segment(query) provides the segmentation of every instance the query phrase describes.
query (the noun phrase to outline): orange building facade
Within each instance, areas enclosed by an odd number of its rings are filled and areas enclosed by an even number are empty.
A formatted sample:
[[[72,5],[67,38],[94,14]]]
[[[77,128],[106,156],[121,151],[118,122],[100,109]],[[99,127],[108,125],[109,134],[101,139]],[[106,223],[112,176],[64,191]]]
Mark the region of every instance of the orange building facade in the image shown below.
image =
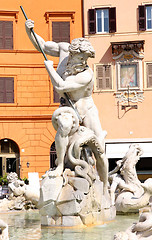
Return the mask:
[[[137,169],[141,179],[145,179],[152,174],[152,86],[152,1],[145,2],[137,0],[119,1],[113,0],[109,1],[101,0],[94,0],[90,1],[84,0],[84,36],[91,42],[95,49],[96,53],[95,59],[90,59],[89,64],[94,70],[94,74],[95,80],[93,98],[98,108],[102,126],[108,133],[106,139],[106,153],[111,166],[113,166],[114,161],[123,157],[131,143],[139,143],[143,151],[142,157]]]
[[[25,28],[25,19],[20,8],[20,1],[14,0],[15,1],[7,0],[8,1],[1,0],[0,11],[0,176],[11,171],[16,171],[21,178],[27,177],[29,172],[38,172],[40,177],[50,168],[50,149],[55,137],[55,131],[52,125],[51,120],[52,114],[59,105],[58,100],[55,104],[55,95],[53,95],[53,88],[44,65],[44,59],[42,54],[35,50],[26,33]],[[46,41],[52,40],[65,41],[65,32],[64,28],[66,23],[68,30],[67,36],[70,42],[73,38],[82,37],[82,4],[81,0],[73,1],[65,0],[63,5],[63,0],[53,1],[46,0],[42,1],[23,1],[21,3],[28,17],[35,21],[35,32],[41,36]],[[54,61],[54,66],[57,68],[58,58],[47,58]],[[54,31],[53,26],[56,26],[56,36]],[[59,29],[62,31],[58,37]]]

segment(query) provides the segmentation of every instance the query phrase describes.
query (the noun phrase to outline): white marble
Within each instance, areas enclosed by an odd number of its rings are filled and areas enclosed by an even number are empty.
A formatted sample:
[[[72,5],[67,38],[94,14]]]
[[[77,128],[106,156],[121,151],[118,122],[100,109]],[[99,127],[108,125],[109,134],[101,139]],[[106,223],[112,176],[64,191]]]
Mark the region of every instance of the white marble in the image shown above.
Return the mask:
[[[115,204],[116,208],[118,212],[134,212],[134,211],[138,212],[138,209],[143,207],[147,205],[149,202],[150,197],[152,194],[152,178],[147,179],[144,183],[141,183],[138,178],[136,170],[136,165],[139,160],[140,160],[140,156],[142,155],[142,151],[139,145],[137,144],[131,144],[128,150],[123,159],[117,161],[117,165],[116,168],[109,173],[109,180],[111,184],[110,186],[110,190],[112,202],[113,206]],[[120,173],[117,172],[120,171]],[[117,195],[116,193],[117,190]]]

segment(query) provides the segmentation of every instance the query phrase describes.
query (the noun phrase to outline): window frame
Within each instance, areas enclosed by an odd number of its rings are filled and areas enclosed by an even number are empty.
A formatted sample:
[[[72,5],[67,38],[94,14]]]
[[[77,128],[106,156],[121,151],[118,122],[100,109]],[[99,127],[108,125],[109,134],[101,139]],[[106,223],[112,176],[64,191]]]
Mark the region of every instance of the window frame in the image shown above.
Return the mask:
[[[139,17],[138,22],[138,30],[141,31],[152,31],[152,4],[141,4],[143,5],[139,5],[138,8],[138,19]],[[151,7],[151,28],[148,28],[147,23],[148,20],[147,15],[147,8],[150,7]]]
[[[0,48],[0,50],[13,50],[14,48],[14,43],[13,28],[13,21],[9,20],[8,21],[0,20],[0,24],[2,24],[2,29],[1,27],[2,33],[2,35],[0,37],[2,40],[2,48]],[[7,40],[10,39],[10,43],[8,44],[7,45]],[[8,29],[9,27],[9,31],[10,31],[8,35],[8,32],[6,30]],[[8,45],[10,47],[5,47]]]
[[[17,75],[11,75],[13,74],[8,75],[10,74],[4,75],[5,74],[0,74],[0,78],[13,78],[14,80],[14,102],[5,103],[5,102],[0,103],[0,106],[8,106],[17,105],[17,93],[16,95],[17,91]]]
[[[70,21],[52,21],[52,40],[53,41],[58,43],[59,42],[66,42],[70,43],[70,25]],[[60,34],[59,35],[56,39],[55,33],[54,35],[53,33],[59,32],[57,33],[62,33],[61,32],[63,33],[63,27],[64,26],[64,30],[67,29],[69,30],[68,32],[69,36],[65,38],[62,36],[65,34],[60,35]],[[68,37],[68,41],[66,41],[67,39]],[[57,31],[56,30],[57,27]],[[63,24],[64,22],[64,25]]]
[[[142,71],[142,60],[135,60],[131,61],[117,61],[116,64],[117,80],[117,91],[124,91],[128,89],[128,87],[121,87],[121,78],[120,74],[121,64],[122,66],[125,65],[123,66],[132,65],[136,65],[137,67],[137,85],[139,86],[135,86],[133,87],[129,86],[129,89],[132,90],[142,91],[143,89],[142,85],[143,87]]]
[[[52,41],[52,22],[70,22],[70,43],[75,37],[74,29],[75,17],[75,13],[74,11],[60,12],[60,11],[55,12],[51,11],[53,12],[45,12],[45,15],[46,23],[48,23],[48,40]]]
[[[113,69],[112,64],[103,64],[98,63],[94,64],[94,88],[93,92],[95,93],[96,92],[112,92],[114,91],[113,86]],[[110,68],[110,74],[111,88],[100,89],[98,88],[98,84],[97,80],[98,82],[97,75],[97,66],[110,66],[111,70]]]
[[[145,5],[146,15],[146,29],[147,31],[151,31],[152,29],[152,5]],[[147,24],[148,25],[147,9],[149,7],[151,7],[151,20],[150,18],[151,22],[151,28],[148,28]]]
[[[99,34],[105,33],[109,33],[109,8],[102,8],[100,9],[96,9],[96,33]],[[97,12],[100,11],[101,11],[101,27],[102,31],[98,31],[98,19],[97,14],[98,16]],[[105,31],[105,26],[104,28],[105,22],[105,11],[107,11],[108,15],[107,19],[108,17],[108,31]]]
[[[19,11],[15,11],[11,10],[13,11],[9,10],[11,11],[5,10],[0,10],[0,21],[12,21],[13,23],[13,48],[11,49],[0,49],[0,52],[11,52],[17,49],[17,27],[18,19]]]
[[[148,61],[150,62],[144,62],[144,71],[145,69],[144,73],[144,77],[145,81],[144,84],[145,90],[150,90],[151,91],[152,90],[152,86],[148,87],[148,75],[149,77],[148,72],[148,66],[149,64],[152,65],[152,61]]]
[[[94,8],[88,9],[88,34],[106,34],[115,33],[117,31],[116,28],[116,7],[99,7],[101,8],[97,7],[99,8]],[[108,19],[109,31],[103,32],[104,31],[100,32],[97,32],[97,11],[100,10],[108,10]]]

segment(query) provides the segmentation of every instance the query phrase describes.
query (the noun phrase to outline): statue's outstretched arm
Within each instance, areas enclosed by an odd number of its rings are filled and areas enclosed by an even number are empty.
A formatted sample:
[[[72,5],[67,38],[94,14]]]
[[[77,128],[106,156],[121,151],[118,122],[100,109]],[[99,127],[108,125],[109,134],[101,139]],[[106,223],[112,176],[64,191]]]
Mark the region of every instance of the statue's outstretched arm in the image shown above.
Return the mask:
[[[45,65],[46,68],[48,72],[51,79],[53,85],[57,91],[62,93],[63,92],[69,92],[74,91],[81,88],[86,85],[90,82],[92,81],[92,74],[91,70],[88,70],[84,72],[80,73],[76,75],[74,75],[68,76],[66,81],[63,80],[55,70],[53,67],[53,62],[51,61],[44,61]]]
[[[58,43],[53,42],[51,41],[45,42],[45,40],[41,37],[35,33],[36,36],[41,46],[41,47],[45,53],[49,55],[58,57],[59,55],[59,47]],[[26,19],[25,25],[26,31],[28,36],[35,48],[39,51],[40,51],[39,47],[32,32],[31,31],[32,28],[34,28],[34,21],[30,19],[28,19],[27,21]]]

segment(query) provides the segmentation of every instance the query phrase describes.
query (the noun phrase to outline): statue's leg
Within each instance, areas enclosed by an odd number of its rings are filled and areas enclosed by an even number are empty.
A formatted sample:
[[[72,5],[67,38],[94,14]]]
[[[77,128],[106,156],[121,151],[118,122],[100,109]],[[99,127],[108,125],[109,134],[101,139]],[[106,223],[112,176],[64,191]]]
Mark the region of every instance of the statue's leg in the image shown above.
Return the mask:
[[[105,154],[106,153],[104,153],[99,156],[101,157],[97,159],[96,163],[97,171],[99,175],[100,179],[103,183],[104,184],[103,189],[103,193],[106,194],[108,193],[108,160]]]
[[[116,176],[115,178],[115,175],[112,181],[112,183],[110,187],[110,190],[111,202],[112,205],[115,205],[115,192],[117,188],[118,184],[118,181],[115,180]]]
[[[92,108],[88,109],[88,110],[85,115],[85,119],[84,117],[83,122],[84,126],[92,130],[98,138],[101,146],[103,149],[104,151],[105,146],[105,142],[104,140],[107,134],[107,132],[102,129],[98,113],[98,111],[95,105]]]
[[[57,168],[55,170],[51,171],[49,171],[48,175],[53,177],[54,176],[61,176],[63,172],[64,164],[64,159],[68,143],[68,136],[63,136],[59,133],[61,132],[57,132],[55,139],[56,150],[57,156]]]

